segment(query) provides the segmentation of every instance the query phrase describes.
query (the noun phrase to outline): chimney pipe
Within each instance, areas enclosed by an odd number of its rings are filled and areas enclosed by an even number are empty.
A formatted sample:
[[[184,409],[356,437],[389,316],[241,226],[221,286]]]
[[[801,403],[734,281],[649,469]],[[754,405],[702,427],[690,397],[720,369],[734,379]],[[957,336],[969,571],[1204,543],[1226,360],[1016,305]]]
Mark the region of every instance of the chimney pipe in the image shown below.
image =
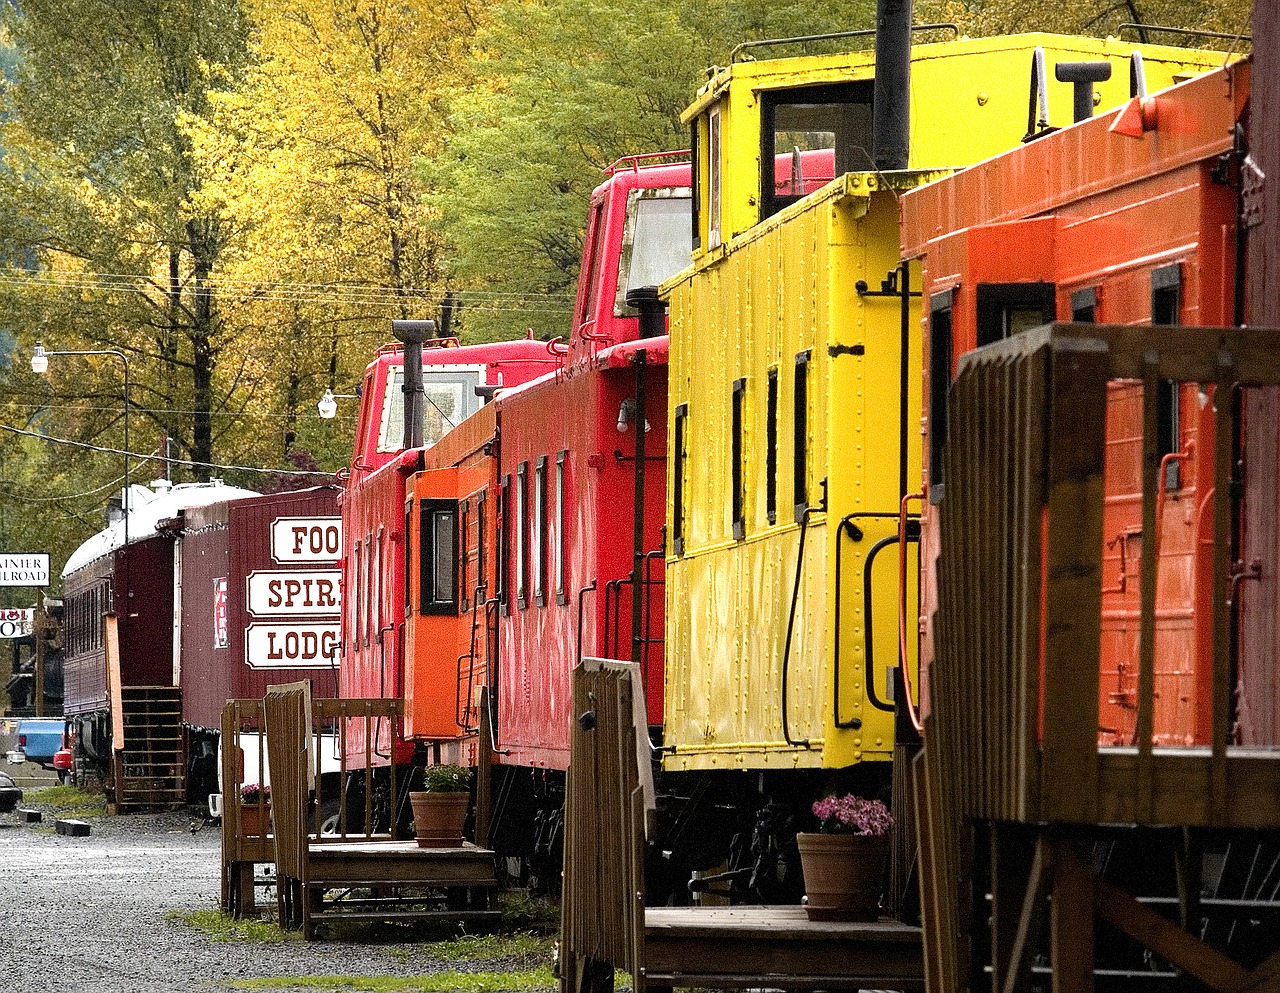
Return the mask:
[[[660,300],[657,286],[645,286],[628,290],[625,297],[627,305],[636,309],[639,313],[639,338],[650,338],[667,334],[666,317],[666,305]]]
[[[905,170],[908,164],[909,142],[909,101],[912,0],[877,0],[875,48],[875,72],[873,92],[873,143],[872,156],[876,170]]]
[[[424,423],[425,409],[422,364],[422,344],[427,337],[435,337],[436,325],[433,320],[392,320],[393,337],[404,344],[404,359],[402,391],[404,395],[403,410],[404,418],[403,449],[422,448],[424,441]]]

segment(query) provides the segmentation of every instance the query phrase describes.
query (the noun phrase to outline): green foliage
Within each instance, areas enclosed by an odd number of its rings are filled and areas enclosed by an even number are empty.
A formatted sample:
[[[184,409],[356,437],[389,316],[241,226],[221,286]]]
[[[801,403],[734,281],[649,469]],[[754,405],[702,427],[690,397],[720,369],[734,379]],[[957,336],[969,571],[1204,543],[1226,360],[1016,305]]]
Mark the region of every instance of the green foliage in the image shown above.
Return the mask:
[[[558,981],[552,977],[549,966],[528,972],[445,972],[413,977],[316,976],[312,977],[278,977],[234,981],[229,984],[232,988],[250,990],[327,990],[337,993],[444,993],[498,993],[557,989]]]
[[[946,21],[957,23],[963,31],[973,36],[1023,32],[1055,32],[1100,37],[1117,33],[1121,24],[1130,23],[1248,35],[1250,30],[1251,3],[1247,0],[1140,0],[1095,0],[1055,5],[1029,0],[916,0],[914,11],[917,22]],[[1175,45],[1195,45],[1212,48],[1228,48],[1231,44],[1221,39],[1198,38],[1151,29],[1126,29],[1123,37],[1128,40]]]
[[[459,793],[469,791],[472,773],[470,769],[455,765],[440,764],[426,766],[423,771],[422,792]]]
[[[264,943],[278,943],[297,940],[301,940],[301,932],[284,930],[274,923],[250,918],[237,919],[218,910],[202,910],[189,912],[173,912],[170,918],[202,933],[216,942],[242,941]]]
[[[727,61],[732,47],[743,40],[868,27],[873,23],[874,0],[789,3],[668,0],[639,4],[628,0],[503,0],[491,11],[471,53],[477,82],[451,95],[451,132],[443,152],[421,164],[433,191],[428,197],[453,245],[447,267],[461,284],[524,295],[528,308],[471,307],[462,314],[469,336],[485,339],[518,335],[531,323],[538,333],[567,334],[570,306],[563,296],[574,288],[590,191],[603,179],[602,170],[623,155],[687,147],[688,137],[678,118],[700,84],[704,67]]]

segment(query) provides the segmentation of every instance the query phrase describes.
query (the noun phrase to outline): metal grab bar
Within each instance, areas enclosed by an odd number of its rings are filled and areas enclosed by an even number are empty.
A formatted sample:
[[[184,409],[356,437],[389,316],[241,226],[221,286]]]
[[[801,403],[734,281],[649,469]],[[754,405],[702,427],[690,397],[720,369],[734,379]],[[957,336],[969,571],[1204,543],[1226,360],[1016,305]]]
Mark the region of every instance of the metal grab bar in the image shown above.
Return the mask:
[[[906,643],[906,560],[908,505],[911,500],[924,500],[926,496],[924,492],[905,494],[900,503],[898,525],[899,559],[899,666],[903,678],[905,711],[916,733],[923,733],[923,727],[913,700],[913,686],[907,662]]]

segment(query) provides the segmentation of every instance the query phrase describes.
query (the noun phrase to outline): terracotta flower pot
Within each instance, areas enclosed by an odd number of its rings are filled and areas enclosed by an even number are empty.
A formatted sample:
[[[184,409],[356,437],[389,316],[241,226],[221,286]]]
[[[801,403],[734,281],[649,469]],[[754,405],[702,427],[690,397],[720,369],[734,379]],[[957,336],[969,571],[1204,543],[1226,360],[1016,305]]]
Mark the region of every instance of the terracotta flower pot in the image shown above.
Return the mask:
[[[242,837],[265,837],[271,835],[271,806],[269,802],[261,805],[255,802],[244,802],[240,810],[240,825]]]
[[[889,837],[834,833],[798,833],[797,839],[807,898],[806,909],[809,919],[819,921],[871,921],[877,919],[884,871],[889,853]]]
[[[470,802],[470,793],[410,792],[410,799],[413,811],[417,844],[426,848],[446,848],[461,847],[464,841],[463,828]]]

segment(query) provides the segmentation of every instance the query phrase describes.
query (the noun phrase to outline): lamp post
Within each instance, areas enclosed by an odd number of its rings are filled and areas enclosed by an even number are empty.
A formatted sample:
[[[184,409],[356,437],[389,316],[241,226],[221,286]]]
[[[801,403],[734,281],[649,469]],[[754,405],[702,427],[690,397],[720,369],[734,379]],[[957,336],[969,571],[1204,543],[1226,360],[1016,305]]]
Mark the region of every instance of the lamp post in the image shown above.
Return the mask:
[[[50,356],[102,356],[109,355],[119,359],[123,365],[123,431],[124,435],[123,450],[124,473],[123,480],[124,545],[126,549],[129,542],[130,483],[129,418],[128,414],[130,377],[128,357],[121,351],[113,349],[97,350],[68,350],[46,351],[41,341],[37,341],[31,357],[32,372],[43,376],[48,370],[48,360]]]
[[[322,419],[331,419],[336,416],[338,404],[336,400],[347,398],[359,398],[360,393],[350,394],[335,394],[329,387],[317,403],[317,408],[319,415]]]

